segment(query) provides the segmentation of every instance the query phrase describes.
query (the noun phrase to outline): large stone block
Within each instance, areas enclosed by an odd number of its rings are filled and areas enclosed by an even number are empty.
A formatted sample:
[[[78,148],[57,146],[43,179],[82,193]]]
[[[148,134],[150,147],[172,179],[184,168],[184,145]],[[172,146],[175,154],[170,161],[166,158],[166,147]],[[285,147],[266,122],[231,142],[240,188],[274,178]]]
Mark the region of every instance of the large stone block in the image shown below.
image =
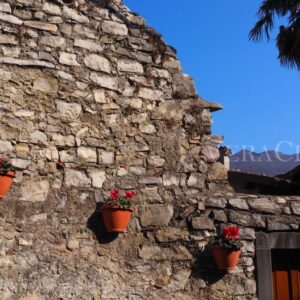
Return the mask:
[[[35,202],[42,202],[46,201],[49,191],[49,189],[50,185],[48,180],[28,180],[24,182],[23,182],[21,187],[20,192],[21,195],[19,199],[20,201]]]
[[[169,223],[174,213],[172,205],[153,204],[153,205],[142,207],[139,214],[140,218],[141,225],[144,227],[153,226],[167,226]]]
[[[42,45],[51,46],[49,47],[57,48],[61,48],[66,45],[66,40],[62,37],[58,36],[46,35],[44,36],[43,36],[39,39],[39,43]]]
[[[10,141],[0,141],[0,153],[2,153],[11,152],[14,148],[11,143]]]
[[[94,83],[104,88],[106,88],[112,90],[118,90],[118,79],[119,78],[106,75],[103,75],[95,73],[91,73],[90,78]]]
[[[36,79],[35,78],[33,85],[33,89],[39,91],[41,91],[47,93],[57,93],[58,87],[58,82],[55,78],[45,77],[40,77]]]
[[[83,171],[72,169],[66,169],[65,172],[65,176],[64,180],[67,187],[87,187],[91,186],[91,179],[87,177],[86,173]]]
[[[12,24],[18,25],[22,25],[23,23],[23,21],[16,17],[15,16],[0,12],[0,21],[6,22]]]
[[[135,61],[127,60],[118,60],[117,67],[119,71],[123,72],[134,73],[143,74],[144,70],[142,65],[139,63]]]
[[[76,120],[82,111],[81,105],[76,103],[69,103],[61,101],[56,101],[58,116],[63,118],[72,119]]]
[[[104,170],[92,170],[90,171],[89,172],[90,176],[92,180],[92,186],[96,188],[102,188],[104,183],[106,179],[106,174]]]
[[[101,52],[103,50],[103,46],[97,42],[95,42],[91,40],[87,39],[75,39],[74,41],[74,45],[75,47],[79,47],[85,49],[86,49],[93,52]]]
[[[205,175],[200,173],[191,173],[189,177],[187,183],[188,187],[192,187],[201,189],[205,187]]]
[[[111,72],[111,68],[109,60],[102,56],[101,56],[94,54],[90,54],[84,58],[84,62],[87,67],[93,70],[100,71],[107,73],[109,73]]]
[[[186,74],[176,73],[173,77],[173,83],[174,97],[177,98],[183,99],[192,98],[196,96],[197,94],[195,86],[193,81],[190,76]]]
[[[139,257],[145,260],[162,261],[164,260],[181,261],[191,260],[193,258],[192,256],[186,247],[182,246],[176,246],[168,248],[163,248],[158,246],[144,245],[139,250]]]
[[[97,161],[97,153],[95,148],[83,147],[79,147],[77,150],[78,157],[84,161],[87,162],[92,162],[96,163]]]
[[[65,6],[67,5],[63,6],[63,14],[66,18],[70,19],[79,23],[89,23],[89,19],[88,17],[78,13],[77,10],[67,7],[69,6]]]
[[[281,205],[276,204],[274,200],[266,198],[259,198],[255,199],[252,199],[248,200],[248,204],[252,210],[259,212],[274,214],[279,214],[282,210],[280,206]]]
[[[292,201],[291,202],[291,207],[293,214],[298,215],[300,215],[300,202]]]
[[[229,216],[229,220],[234,223],[236,224],[245,226],[252,227],[264,228],[266,225],[266,224],[262,216],[257,214],[251,214],[243,212],[234,211],[230,211]]]
[[[80,66],[80,65],[77,61],[77,55],[75,54],[64,52],[60,52],[59,60],[59,64],[60,63],[64,65],[73,66]]]
[[[202,230],[214,230],[215,228],[215,227],[212,220],[208,217],[204,216],[199,216],[201,217],[196,217],[192,218],[191,223],[191,225],[193,229]]]
[[[24,24],[26,26],[37,29],[47,31],[53,32],[57,32],[57,25],[48,23],[46,23],[38,21],[25,21]]]
[[[102,29],[104,33],[106,33],[115,35],[126,36],[128,33],[127,25],[112,21],[104,21],[102,24]]]

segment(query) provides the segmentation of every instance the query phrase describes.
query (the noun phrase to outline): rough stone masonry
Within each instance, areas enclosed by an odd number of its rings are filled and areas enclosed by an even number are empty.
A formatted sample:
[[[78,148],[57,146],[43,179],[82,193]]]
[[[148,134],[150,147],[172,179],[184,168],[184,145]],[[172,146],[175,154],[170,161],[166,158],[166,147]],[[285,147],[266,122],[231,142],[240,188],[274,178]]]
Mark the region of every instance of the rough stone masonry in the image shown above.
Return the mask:
[[[9,158],[18,171],[15,182],[7,197],[0,204],[0,299],[22,300],[64,299],[256,299],[254,244],[256,231],[299,230],[300,198],[260,197],[233,194],[227,183],[227,170],[218,162],[219,152],[215,145],[222,143],[222,137],[211,135],[211,112],[220,109],[219,105],[204,100],[198,96],[192,79],[183,73],[174,49],[166,44],[155,30],[147,26],[142,18],[128,10],[121,1],[57,0],[1,0],[0,8],[0,155]],[[237,224],[241,229],[244,246],[241,261],[236,271],[220,277],[206,244],[222,224]],[[117,236],[105,233],[99,208],[112,188],[136,190],[137,194],[134,214],[127,232]]]

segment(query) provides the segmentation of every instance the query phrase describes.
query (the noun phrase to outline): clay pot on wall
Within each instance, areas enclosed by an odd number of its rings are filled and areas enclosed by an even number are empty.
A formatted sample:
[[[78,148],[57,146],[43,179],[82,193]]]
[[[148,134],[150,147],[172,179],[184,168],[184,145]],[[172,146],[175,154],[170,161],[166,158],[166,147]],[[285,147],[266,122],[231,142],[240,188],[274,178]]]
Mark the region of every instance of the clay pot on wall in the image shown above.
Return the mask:
[[[213,257],[214,255],[215,262],[219,270],[227,271],[229,270],[233,270],[236,266],[239,260],[241,252],[241,250],[234,250],[224,247],[218,246],[214,246],[213,248],[212,246]]]
[[[101,210],[103,218],[104,223],[107,231],[110,232],[114,232],[121,233],[125,231],[127,227],[133,210],[129,208],[128,209],[124,209],[118,206],[104,206]]]
[[[12,184],[16,173],[13,171],[9,171],[4,173],[5,172],[0,173],[0,199],[2,199],[4,198],[6,194],[9,190]]]

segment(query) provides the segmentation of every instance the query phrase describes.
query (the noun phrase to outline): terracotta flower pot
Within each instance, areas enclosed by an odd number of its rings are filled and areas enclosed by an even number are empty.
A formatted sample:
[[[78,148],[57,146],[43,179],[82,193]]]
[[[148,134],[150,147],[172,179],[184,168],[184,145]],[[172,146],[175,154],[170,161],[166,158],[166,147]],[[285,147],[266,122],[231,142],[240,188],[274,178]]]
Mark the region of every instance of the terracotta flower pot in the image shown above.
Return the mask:
[[[241,250],[233,250],[223,247],[218,246],[214,246],[212,249],[213,255],[217,266],[219,270],[231,270],[235,268],[239,260],[240,254],[241,254]]]
[[[132,210],[133,209],[122,209],[121,207],[117,206],[105,206],[101,209],[102,213],[103,219],[107,232],[116,232],[121,233],[125,231],[128,225],[131,216]]]
[[[6,173],[0,173],[0,199],[4,198],[6,194],[9,190],[13,182],[13,180],[15,176],[15,172],[13,171],[9,171]]]

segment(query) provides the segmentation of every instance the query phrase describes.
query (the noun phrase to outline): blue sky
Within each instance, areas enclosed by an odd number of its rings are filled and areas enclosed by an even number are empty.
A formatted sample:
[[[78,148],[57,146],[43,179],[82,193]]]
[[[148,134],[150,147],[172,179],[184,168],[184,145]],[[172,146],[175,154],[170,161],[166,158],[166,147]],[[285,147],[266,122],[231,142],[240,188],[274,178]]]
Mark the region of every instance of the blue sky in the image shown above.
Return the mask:
[[[214,114],[213,134],[225,135],[225,144],[230,146],[235,151],[246,145],[252,145],[256,152],[275,149],[288,153],[300,152],[300,72],[282,68],[277,59],[277,52],[274,39],[276,35],[274,31],[273,41],[256,44],[248,40],[248,34],[256,19],[255,15],[261,1],[257,0],[244,1],[238,0],[223,1],[185,0],[125,0],[126,5],[133,11],[138,13],[147,20],[147,24],[153,27],[162,34],[166,42],[177,49],[178,55],[185,72],[192,76],[195,81],[199,95],[208,100],[221,103],[225,109]]]

